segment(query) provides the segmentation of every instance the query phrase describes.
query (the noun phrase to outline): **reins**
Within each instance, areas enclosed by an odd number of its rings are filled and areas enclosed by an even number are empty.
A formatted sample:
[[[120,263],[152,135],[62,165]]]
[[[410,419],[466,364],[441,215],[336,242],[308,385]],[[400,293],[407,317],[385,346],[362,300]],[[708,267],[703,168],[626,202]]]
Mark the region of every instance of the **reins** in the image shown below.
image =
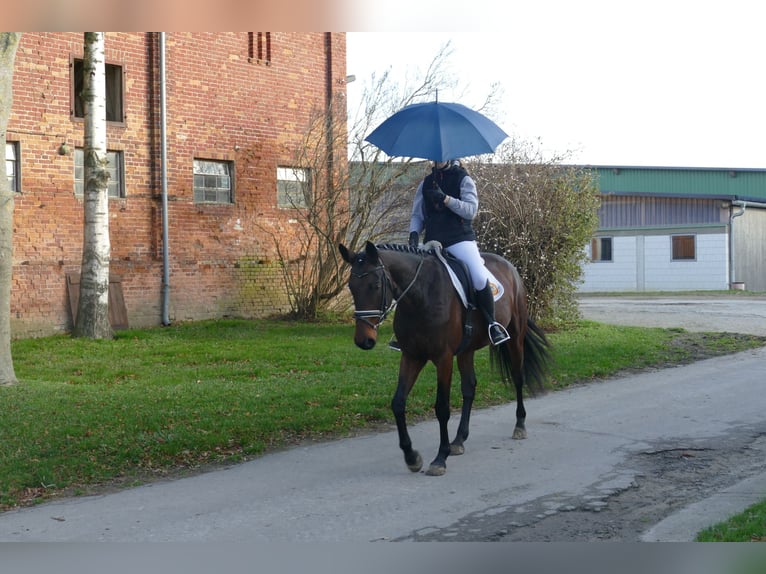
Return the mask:
[[[381,281],[382,285],[381,301],[379,309],[371,310],[355,311],[353,317],[365,323],[377,331],[379,327],[391,312],[396,308],[398,301],[403,298],[416,282],[425,258],[421,255],[419,262],[414,275],[411,281],[398,297],[394,297],[394,290],[390,276],[382,260],[379,265],[374,270],[359,274],[353,273],[358,279],[374,272],[381,271],[382,275]],[[392,294],[391,303],[386,306],[387,292],[389,288]],[[378,323],[373,323],[367,318],[373,318],[378,317]]]

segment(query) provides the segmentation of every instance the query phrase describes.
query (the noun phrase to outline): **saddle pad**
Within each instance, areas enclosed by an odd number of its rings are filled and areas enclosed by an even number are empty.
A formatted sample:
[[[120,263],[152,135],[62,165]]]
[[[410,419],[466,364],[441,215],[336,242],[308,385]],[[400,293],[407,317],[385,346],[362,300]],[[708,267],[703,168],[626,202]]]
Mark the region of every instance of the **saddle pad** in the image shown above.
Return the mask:
[[[468,308],[468,299],[462,284],[450,265],[444,257],[441,248],[437,249],[434,249],[434,253],[446,269],[453,285],[464,307]],[[496,278],[488,268],[488,269],[490,287],[495,301],[498,301],[504,293],[504,286]]]

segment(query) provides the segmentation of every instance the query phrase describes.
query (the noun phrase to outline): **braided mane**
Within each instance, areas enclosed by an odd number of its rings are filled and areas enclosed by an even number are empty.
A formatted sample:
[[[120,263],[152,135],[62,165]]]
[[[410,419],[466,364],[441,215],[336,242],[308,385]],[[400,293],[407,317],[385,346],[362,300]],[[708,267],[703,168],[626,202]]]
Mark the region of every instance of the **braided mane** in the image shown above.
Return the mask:
[[[376,247],[381,250],[402,252],[420,255],[436,255],[436,247],[430,244],[415,247],[408,244],[397,244],[385,243],[383,244],[377,244]]]

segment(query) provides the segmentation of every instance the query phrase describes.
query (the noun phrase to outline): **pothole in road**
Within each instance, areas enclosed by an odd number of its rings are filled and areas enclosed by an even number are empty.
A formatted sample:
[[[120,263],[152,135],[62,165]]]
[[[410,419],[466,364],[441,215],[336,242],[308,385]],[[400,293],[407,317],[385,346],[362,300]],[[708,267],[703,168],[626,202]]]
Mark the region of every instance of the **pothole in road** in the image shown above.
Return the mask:
[[[647,449],[632,454],[611,474],[579,494],[556,493],[522,504],[497,505],[468,515],[446,528],[429,527],[415,532],[398,540],[421,541],[484,541],[531,542],[639,541],[642,533],[668,516],[688,505],[706,498],[727,487],[766,470],[766,424],[759,427],[741,427],[725,436],[692,440],[674,444],[658,443]]]

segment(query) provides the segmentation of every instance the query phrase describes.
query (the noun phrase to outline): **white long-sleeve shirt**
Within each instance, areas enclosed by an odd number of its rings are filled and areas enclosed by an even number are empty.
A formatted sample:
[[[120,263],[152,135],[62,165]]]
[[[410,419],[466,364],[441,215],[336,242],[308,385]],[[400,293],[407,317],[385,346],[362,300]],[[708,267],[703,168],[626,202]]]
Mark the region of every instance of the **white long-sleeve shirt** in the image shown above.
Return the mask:
[[[476,186],[474,181],[470,176],[466,176],[461,180],[460,187],[460,195],[459,199],[450,196],[445,206],[463,219],[473,220],[478,212],[478,196]],[[420,233],[423,231],[425,223],[423,201],[423,181],[421,181],[416,191],[413,203],[409,231],[414,231]]]

